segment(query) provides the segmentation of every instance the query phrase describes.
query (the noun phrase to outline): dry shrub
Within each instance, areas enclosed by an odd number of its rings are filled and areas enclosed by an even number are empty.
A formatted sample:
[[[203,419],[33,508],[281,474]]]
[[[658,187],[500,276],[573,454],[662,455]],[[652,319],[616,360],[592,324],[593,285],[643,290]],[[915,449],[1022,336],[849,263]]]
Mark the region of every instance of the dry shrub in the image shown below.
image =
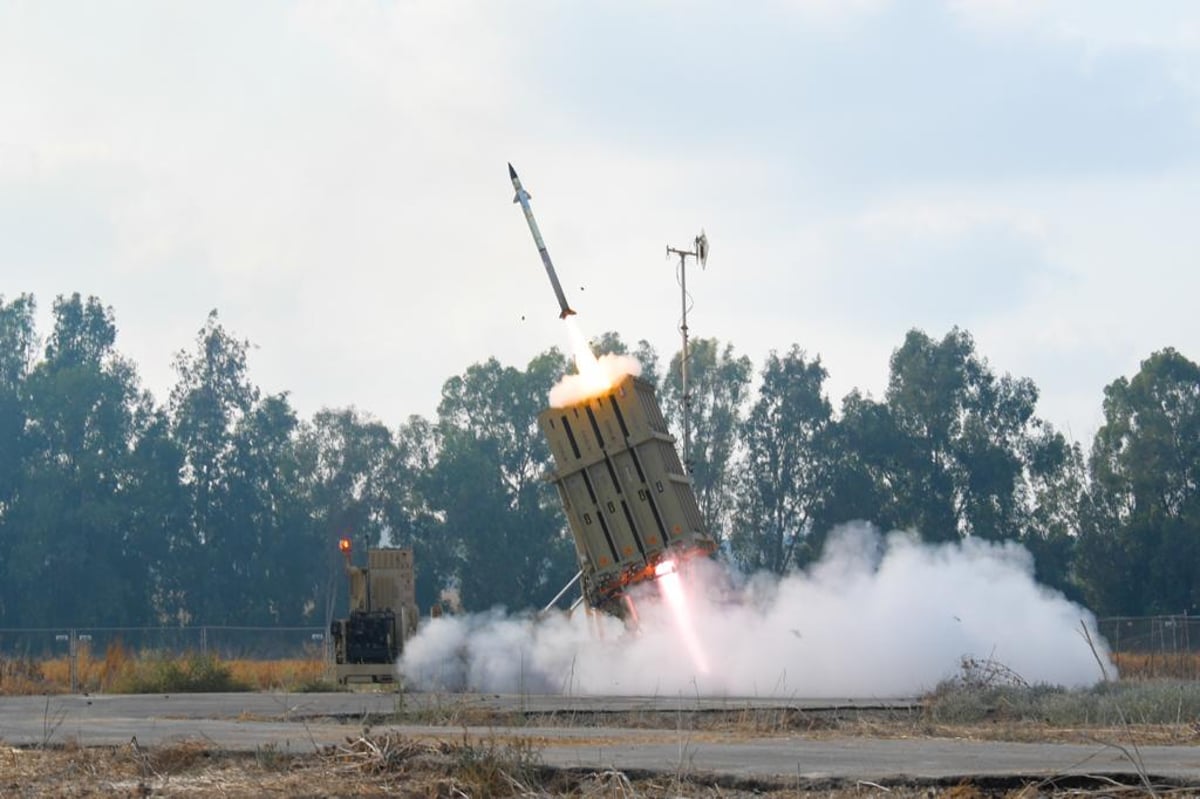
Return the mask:
[[[112,691],[119,693],[176,693],[199,692],[229,692],[250,690],[250,686],[235,679],[230,668],[216,656],[192,653],[181,657],[150,653],[143,655],[131,662],[132,667],[124,669],[112,686]]]
[[[0,660],[0,695],[34,695],[46,693],[50,688],[50,684],[47,680],[42,670],[42,664],[30,658],[6,658]]]
[[[184,741],[137,752],[139,759],[144,765],[146,770],[158,776],[180,774],[193,768],[199,763],[207,764],[213,756],[213,750],[206,741]]]
[[[131,667],[132,658],[119,639],[115,639],[107,646],[104,659],[100,665],[99,684],[100,691],[111,691],[113,687],[128,671]]]
[[[85,641],[78,645],[76,659],[76,674],[79,691],[87,692],[134,693],[164,691],[214,691],[281,690],[299,692],[337,689],[326,678],[326,666],[320,658],[295,659],[274,661],[232,660],[224,661],[214,656],[192,653],[177,655],[151,651],[133,654],[118,640],[114,640],[106,647],[103,658],[95,657]],[[68,692],[71,687],[71,659],[67,656],[37,660],[32,658],[0,659],[0,695],[23,695]]]
[[[95,657],[86,642],[78,643],[76,658],[76,677],[79,690],[83,692],[110,691],[122,680],[132,667],[133,660],[118,639],[107,646],[103,659]],[[42,678],[42,684],[37,693],[51,692],[56,693],[69,691],[71,687],[71,660],[68,655],[36,661],[36,667]],[[0,693],[11,694],[20,692],[0,681]]]
[[[520,739],[501,744],[492,739],[475,744],[465,741],[455,752],[456,757],[452,776],[459,790],[469,796],[482,798],[493,797],[523,796],[534,792],[541,765],[540,753],[528,740]]]
[[[473,741],[464,736],[462,743],[431,742],[412,739],[396,733],[347,739],[346,744],[325,748],[321,757],[339,774],[365,774],[373,776],[408,777],[420,775],[437,781],[432,794],[481,798],[538,795],[541,781],[544,775],[539,752],[530,741],[522,739],[503,741],[492,739]]]
[[[81,642],[77,645],[76,664],[76,676],[79,690],[83,692],[95,692],[104,688],[103,679],[105,661],[94,658],[90,646],[85,642]],[[41,661],[42,672],[50,686],[49,691],[64,692],[71,690],[71,658],[67,655],[50,658]]]
[[[322,758],[339,772],[360,772],[374,775],[385,774],[401,774],[411,770],[416,761],[450,762],[443,757],[453,750],[449,744],[412,739],[397,733],[386,733],[381,735],[348,738],[345,744],[326,747],[322,753]]]
[[[70,660],[68,656],[43,659],[39,663],[41,672],[48,685],[48,689],[52,692],[65,692],[70,690]]]

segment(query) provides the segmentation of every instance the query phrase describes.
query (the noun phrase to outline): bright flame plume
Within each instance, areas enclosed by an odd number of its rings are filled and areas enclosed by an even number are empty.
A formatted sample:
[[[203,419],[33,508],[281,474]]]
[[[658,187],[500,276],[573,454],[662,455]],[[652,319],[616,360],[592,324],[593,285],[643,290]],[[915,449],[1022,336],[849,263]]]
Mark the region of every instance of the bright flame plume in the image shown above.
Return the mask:
[[[667,605],[673,614],[677,630],[692,659],[697,672],[706,676],[709,672],[708,660],[695,628],[687,593],[680,574],[672,561],[663,561],[656,569],[656,583]]]
[[[626,355],[606,354],[598,358],[593,354],[586,337],[579,327],[575,316],[566,319],[571,351],[578,373],[564,376],[551,390],[549,400],[551,406],[557,408],[570,406],[603,394],[611,389],[626,375],[640,375],[641,365],[636,359]]]

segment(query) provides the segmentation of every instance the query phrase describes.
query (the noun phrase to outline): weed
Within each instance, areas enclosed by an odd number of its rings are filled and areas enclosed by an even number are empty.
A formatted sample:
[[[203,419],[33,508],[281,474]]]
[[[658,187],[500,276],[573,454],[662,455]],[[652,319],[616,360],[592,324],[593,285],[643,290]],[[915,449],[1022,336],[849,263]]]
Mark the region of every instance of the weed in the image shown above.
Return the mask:
[[[41,742],[41,748],[45,748],[49,745],[65,719],[67,713],[65,709],[58,707],[51,709],[51,700],[49,696],[46,696],[45,705],[43,717],[43,732]]]
[[[1200,652],[1182,652],[1117,653],[1111,654],[1111,659],[1118,669],[1121,680],[1125,681],[1173,679],[1178,680],[1200,680]]]
[[[318,658],[263,661],[237,659],[225,661],[236,681],[249,685],[252,690],[275,690],[304,691],[329,690],[332,684],[328,679],[325,663]]]
[[[80,643],[76,656],[76,673],[79,689],[84,692],[134,693],[151,691],[260,690],[279,690],[295,692],[320,692],[341,690],[328,677],[324,663],[319,657],[273,661],[223,660],[214,656],[193,653],[180,655],[151,651],[135,653],[125,648],[119,640],[115,640],[106,647],[103,657],[95,657],[87,643]],[[67,656],[37,660],[30,657],[0,658],[0,695],[30,695],[67,692],[70,688],[71,659]]]
[[[22,658],[0,659],[0,694],[7,695],[32,695],[46,693],[50,686],[43,673],[41,664],[30,658]]]
[[[465,734],[463,741],[454,753],[453,775],[459,790],[469,796],[482,798],[529,794],[536,781],[541,768],[541,755],[527,739],[518,739],[499,744],[493,739],[476,743],[470,742]]]
[[[287,753],[280,750],[276,743],[267,743],[256,747],[255,754],[255,759],[258,766],[266,770],[277,771],[285,769],[291,757]]]
[[[114,691],[124,693],[169,693],[246,691],[252,688],[247,684],[234,678],[230,667],[213,656],[193,653],[183,658],[175,658],[164,656],[151,656],[139,659],[132,669],[125,671],[113,687]]]
[[[927,700],[925,711],[927,721],[951,724],[1006,721],[1043,723],[1058,727],[1146,725],[1184,725],[1200,716],[1200,683],[1175,681],[1142,681],[1126,683],[1102,683],[1089,689],[1073,690],[1048,685],[979,687],[954,682],[942,683]]]

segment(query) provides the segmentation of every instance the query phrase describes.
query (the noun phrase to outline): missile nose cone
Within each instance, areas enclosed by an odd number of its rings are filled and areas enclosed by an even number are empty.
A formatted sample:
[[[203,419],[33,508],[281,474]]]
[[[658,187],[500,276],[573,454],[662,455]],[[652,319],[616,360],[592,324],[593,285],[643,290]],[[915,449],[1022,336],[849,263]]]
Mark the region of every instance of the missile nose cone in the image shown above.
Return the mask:
[[[508,170],[510,175],[510,179],[515,180],[517,179],[517,174],[514,169],[511,163],[508,163]]]

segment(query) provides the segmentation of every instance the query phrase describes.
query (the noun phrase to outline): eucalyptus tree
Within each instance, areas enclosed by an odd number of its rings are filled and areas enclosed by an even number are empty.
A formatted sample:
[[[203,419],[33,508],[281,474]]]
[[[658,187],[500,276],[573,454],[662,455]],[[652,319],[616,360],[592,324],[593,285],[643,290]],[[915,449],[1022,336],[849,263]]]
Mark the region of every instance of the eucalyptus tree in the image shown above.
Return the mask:
[[[285,394],[263,396],[237,422],[232,432],[233,448],[228,462],[229,480],[223,501],[224,511],[220,525],[232,533],[224,541],[228,557],[217,566],[229,576],[229,594],[224,596],[224,620],[253,624],[298,624],[324,621],[317,613],[321,593],[319,544],[311,535],[311,516],[303,490],[295,440],[298,420]]]
[[[838,418],[830,427],[825,438],[829,472],[825,501],[817,510],[814,528],[823,534],[838,525],[853,521],[868,521],[888,531],[904,525],[907,512],[901,507],[912,502],[915,482],[910,465],[913,447],[895,422],[890,406],[855,389],[843,398]]]
[[[1200,510],[1200,366],[1169,347],[1149,356],[1132,379],[1118,378],[1104,389],[1104,424],[1096,434],[1089,462],[1091,485],[1080,543],[1079,572],[1088,598],[1099,612],[1124,614],[1198,612],[1200,606]]]
[[[250,342],[232,337],[221,324],[214,309],[198,333],[193,351],[179,351],[173,363],[179,379],[169,395],[174,437],[183,454],[182,482],[186,493],[186,524],[169,546],[170,561],[177,571],[172,580],[185,588],[178,607],[166,609],[175,617],[200,623],[232,623],[247,618],[241,605],[247,588],[249,564],[254,557],[235,503],[238,445],[235,429],[251,414],[261,394],[248,378],[246,357]]]
[[[386,513],[389,483],[393,480],[394,444],[391,432],[383,423],[353,408],[343,409],[323,409],[301,428],[299,445],[313,514],[326,540],[332,543],[342,536],[349,536],[359,545],[378,546],[385,540],[388,524]]]
[[[1039,447],[1057,446],[1056,434],[1034,415],[1038,391],[1031,380],[995,375],[986,361],[977,355],[971,335],[955,327],[939,342],[914,329],[892,356],[887,401],[893,419],[905,442],[901,463],[911,471],[912,479],[901,502],[903,521],[918,528],[927,539],[944,540],[972,535],[992,539],[1017,538],[1028,521],[1027,514],[1032,504],[1029,471]]]
[[[1028,519],[1020,540],[1034,557],[1036,579],[1041,583],[1056,589],[1077,601],[1084,599],[1076,570],[1077,546],[1083,527],[1083,515],[1089,485],[1083,448],[1049,428],[1032,441],[1028,467],[1031,503]]]
[[[140,620],[145,597],[139,573],[141,554],[129,542],[129,504],[125,494],[130,477],[130,454],[136,441],[135,410],[139,399],[135,369],[115,349],[117,330],[112,310],[93,296],[85,300],[78,294],[57,298],[53,305],[54,325],[42,357],[23,380],[25,458],[18,476],[16,494],[3,522],[14,540],[6,561],[9,618],[26,625],[119,623]],[[12,365],[5,368],[9,380],[14,373]],[[27,329],[17,337],[28,342]]]
[[[29,455],[29,439],[26,433],[27,412],[25,398],[25,382],[34,360],[36,347],[36,331],[34,317],[36,303],[31,295],[24,294],[7,303],[0,294],[0,625],[14,625],[21,622],[22,595],[19,589],[29,580],[29,565],[25,560],[22,530],[13,520],[14,505],[18,500],[23,475]]]
[[[339,590],[343,561],[336,542],[345,536],[353,541],[353,552],[390,542],[390,511],[397,483],[395,446],[391,432],[383,423],[353,408],[320,410],[309,423],[301,425],[296,449],[305,506],[308,516],[307,523],[293,531],[295,544],[304,548],[307,561],[311,566],[312,583],[321,599],[316,605],[328,615],[335,605],[344,605],[344,591]]]
[[[185,463],[184,453],[173,435],[170,417],[165,408],[157,406],[148,394],[144,394],[134,414],[138,437],[130,456],[131,464],[128,481],[123,494],[128,505],[127,535],[130,548],[137,556],[127,561],[126,568],[137,570],[143,596],[144,620],[147,624],[180,623],[179,613],[192,593],[192,586],[183,582],[184,575],[177,561],[176,543],[188,536],[188,494],[181,479]]]
[[[734,500],[732,473],[737,452],[737,436],[750,392],[753,370],[749,357],[736,355],[731,344],[722,348],[716,338],[695,339],[689,346],[688,363],[688,389],[691,426],[691,442],[686,452],[681,437],[679,445],[685,465],[690,465],[694,488],[705,523],[709,531],[720,540],[724,538]],[[681,373],[681,353],[675,353],[662,390],[662,407],[669,421],[678,432],[682,425],[683,397]]]
[[[454,557],[454,544],[444,523],[444,514],[435,507],[433,493],[440,477],[435,472],[439,457],[437,428],[434,423],[419,415],[412,415],[397,429],[392,450],[385,516],[389,534],[393,543],[413,548],[417,604],[424,609],[440,600],[442,591],[457,581],[457,563]]]
[[[535,421],[539,412],[546,407],[549,390],[567,369],[563,354],[552,349],[534,358],[524,370],[502,366],[495,358],[469,367],[464,374],[450,378],[443,386],[437,425],[438,457],[427,483],[427,497],[441,524],[450,563],[447,574],[461,588],[464,604],[477,609],[493,606],[529,607],[549,599],[573,572],[572,551],[554,490],[542,479],[550,463],[548,448]]]
[[[739,431],[745,452],[736,478],[737,496],[729,544],[736,559],[749,571],[767,570],[780,574],[811,561],[818,545],[812,524],[827,494],[830,453],[827,438],[833,410],[822,388],[827,374],[818,357],[811,359],[795,344],[784,356],[771,351],[762,369],[758,395]]]
[[[26,413],[22,395],[25,380],[32,365],[36,346],[36,332],[34,318],[36,305],[33,297],[25,293],[7,304],[0,294],[0,560],[4,560],[6,537],[4,526],[5,517],[16,495],[17,485],[26,454]],[[0,597],[0,619],[4,616]]]

